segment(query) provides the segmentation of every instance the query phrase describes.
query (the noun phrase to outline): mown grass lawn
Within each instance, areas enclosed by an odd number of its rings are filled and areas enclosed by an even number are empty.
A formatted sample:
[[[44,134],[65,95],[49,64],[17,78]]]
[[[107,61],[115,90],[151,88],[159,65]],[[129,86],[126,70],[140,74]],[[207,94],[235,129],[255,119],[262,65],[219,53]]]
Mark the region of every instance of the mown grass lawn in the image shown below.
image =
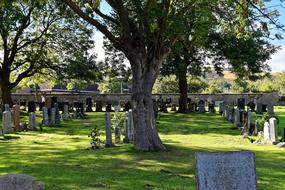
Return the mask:
[[[206,151],[253,150],[256,154],[256,161],[259,190],[285,190],[285,150],[268,145],[258,145],[250,143],[248,139],[242,139],[240,131],[231,129],[232,125],[220,116],[216,114],[191,114],[185,115],[173,113],[162,114],[158,126],[162,138],[168,149],[164,152],[141,152],[134,150],[130,144],[122,144],[117,147],[93,151],[88,149],[90,140],[87,135],[93,127],[98,126],[102,131],[102,139],[104,139],[104,113],[89,113],[87,119],[64,122],[59,128],[44,127],[43,132],[24,132],[14,135],[21,138],[0,141],[0,174],[15,173],[23,173],[31,175],[44,182],[47,190],[92,190],[96,189],[131,190],[145,189],[149,185],[155,189],[172,190],[195,189],[195,179],[194,160],[195,152]],[[280,118],[280,126],[285,126],[285,108],[279,107],[275,110]]]

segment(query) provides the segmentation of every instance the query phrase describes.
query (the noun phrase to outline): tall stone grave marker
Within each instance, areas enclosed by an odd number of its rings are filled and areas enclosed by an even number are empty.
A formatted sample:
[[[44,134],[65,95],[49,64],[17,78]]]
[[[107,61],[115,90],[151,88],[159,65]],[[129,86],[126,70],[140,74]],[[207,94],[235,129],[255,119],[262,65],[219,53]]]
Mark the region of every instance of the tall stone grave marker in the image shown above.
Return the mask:
[[[35,114],[36,113],[32,112],[30,113],[29,114],[29,125],[28,126],[30,130],[36,130],[36,126],[35,128],[36,124]]]
[[[255,161],[255,154],[250,151],[240,151],[236,152],[210,152],[196,153],[196,189],[199,190],[257,190],[257,183]]]
[[[258,114],[262,114],[262,103],[257,103],[256,106],[256,113]]]
[[[14,131],[19,131],[20,129],[20,106],[17,104],[13,106],[13,123]]]
[[[237,128],[241,126],[240,116],[240,112],[239,109],[235,109],[234,122],[235,127],[237,127]]]
[[[55,112],[55,124],[60,124],[60,118],[59,107],[58,103],[56,103],[54,104]]]
[[[69,116],[68,110],[69,112],[68,107],[68,105],[66,104],[64,105],[63,114],[63,120],[66,120],[64,121],[68,120]]]
[[[202,100],[201,99],[198,103],[198,109],[200,113],[204,113],[205,111],[205,102]]]
[[[128,128],[129,132],[128,135],[129,135],[128,137],[130,142],[133,142],[134,140],[134,126],[133,117],[133,113],[131,109],[130,109],[128,113]]]
[[[276,118],[270,118],[269,122],[270,128],[270,141],[273,143],[277,143],[278,141],[278,131],[277,122]]]
[[[112,139],[111,123],[110,114],[111,113],[107,112],[105,114],[105,121],[106,137],[106,142],[105,147],[111,147],[113,146]]]
[[[43,125],[49,125],[49,119],[48,108],[47,107],[43,107],[42,110],[43,117],[42,124]]]
[[[3,133],[5,134],[12,133],[13,131],[12,125],[12,121],[11,112],[9,111],[4,111],[3,114],[2,118],[3,128]]]
[[[266,122],[265,121],[263,130],[264,134],[264,140],[267,142],[269,142],[271,138],[270,137],[270,127],[269,122]]]
[[[50,124],[52,125],[55,125],[56,123],[56,108],[51,108]]]

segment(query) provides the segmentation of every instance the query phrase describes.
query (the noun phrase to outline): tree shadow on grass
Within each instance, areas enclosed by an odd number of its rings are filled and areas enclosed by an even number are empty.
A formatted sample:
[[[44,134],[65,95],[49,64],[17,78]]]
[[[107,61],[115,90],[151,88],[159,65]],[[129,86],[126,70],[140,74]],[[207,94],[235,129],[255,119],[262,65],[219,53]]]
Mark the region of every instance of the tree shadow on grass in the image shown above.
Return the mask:
[[[233,130],[234,124],[226,120],[221,116],[217,114],[212,114],[206,113],[202,114],[198,113],[192,113],[186,115],[188,116],[185,116],[185,114],[174,113],[170,113],[172,114],[163,114],[159,122],[158,127],[160,133],[163,134],[181,134],[185,135],[190,134],[203,134],[210,133],[234,135],[238,135],[240,134],[240,130],[236,129]]]
[[[5,149],[0,149],[0,154],[3,155],[0,166],[0,173],[25,173],[34,176],[46,184],[46,189],[61,190],[72,189],[144,189],[148,185],[158,189],[195,189],[195,153],[203,151],[221,151],[246,150],[242,147],[233,148],[215,147],[210,148],[193,146],[187,147],[179,145],[167,145],[168,151],[162,152],[143,152],[134,150],[131,145],[122,145],[119,147],[104,149],[94,151],[82,149],[66,149],[63,147],[52,147],[36,144],[33,146],[19,145],[15,144],[7,144]],[[253,150],[256,154],[257,172],[259,189],[271,189],[280,190],[285,188],[284,182],[285,176],[284,170],[285,156],[277,150],[265,151],[260,151]]]

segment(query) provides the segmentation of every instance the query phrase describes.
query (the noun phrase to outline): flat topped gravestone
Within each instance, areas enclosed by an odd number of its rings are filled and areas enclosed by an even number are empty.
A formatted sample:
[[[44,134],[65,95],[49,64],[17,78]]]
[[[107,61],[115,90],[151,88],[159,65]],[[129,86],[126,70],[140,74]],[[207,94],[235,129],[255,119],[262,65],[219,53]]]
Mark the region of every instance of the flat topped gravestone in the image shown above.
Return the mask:
[[[257,190],[256,168],[255,165],[255,153],[248,151],[239,151],[237,152],[216,152],[200,153],[196,153],[196,180],[197,190]]]

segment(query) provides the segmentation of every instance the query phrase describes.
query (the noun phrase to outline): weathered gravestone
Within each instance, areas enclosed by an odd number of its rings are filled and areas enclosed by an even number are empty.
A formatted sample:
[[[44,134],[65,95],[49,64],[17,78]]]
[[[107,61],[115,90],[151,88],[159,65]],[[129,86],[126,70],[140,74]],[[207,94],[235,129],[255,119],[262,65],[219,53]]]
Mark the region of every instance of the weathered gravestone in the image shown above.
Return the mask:
[[[199,190],[257,190],[256,168],[255,165],[255,153],[248,151],[240,151],[236,152],[210,152],[196,153],[196,189]]]
[[[237,127],[237,128],[241,126],[240,116],[240,112],[239,109],[235,109],[234,122],[235,127]]]
[[[112,147],[113,145],[112,140],[112,136],[111,123],[110,114],[111,113],[107,112],[105,114],[105,121],[106,137],[106,142],[105,147]]]
[[[9,104],[5,104],[4,107],[4,111],[11,111],[10,106]]]
[[[125,136],[123,140],[124,143],[129,143],[130,141],[129,140],[129,136],[128,121],[128,110],[125,114],[124,127],[124,132],[125,130],[124,136]]]
[[[112,112],[112,104],[110,103],[108,103],[105,110],[107,111],[105,112]]]
[[[132,110],[129,110],[128,115],[128,132],[129,130],[128,135],[129,141],[132,143],[134,140],[134,125],[133,118],[133,114]]]
[[[270,127],[269,122],[265,122],[264,125],[263,131],[264,135],[264,140],[267,142],[271,141],[270,140]]]
[[[29,125],[28,125],[30,130],[36,130],[36,126],[35,128],[36,124],[35,114],[36,113],[32,112],[30,113],[29,114]]]
[[[23,174],[10,174],[6,175],[0,176],[0,190],[44,190],[44,184],[41,182],[37,181],[34,177]]]
[[[115,127],[115,142],[116,144],[121,143],[121,132],[120,127]]]
[[[201,99],[198,103],[198,109],[200,113],[204,113],[205,111],[205,102],[202,100]]]
[[[42,124],[43,125],[49,125],[49,119],[48,108],[47,107],[43,107],[42,110],[43,117]]]
[[[60,117],[59,108],[59,104],[57,103],[54,104],[55,112],[55,124],[58,124],[56,125],[60,124]]]
[[[219,105],[219,113],[222,114],[224,113],[225,107],[224,102],[220,102]]]
[[[267,113],[270,114],[274,114],[274,106],[272,104],[268,104],[267,107]]]
[[[171,111],[177,111],[177,109],[176,104],[172,104],[171,107]]]
[[[11,112],[9,111],[4,111],[2,117],[2,121],[3,125],[2,126],[3,132],[4,134],[13,133],[12,123]]]
[[[64,121],[68,120],[69,116],[69,111],[68,106],[69,105],[65,104],[63,110],[63,120],[66,120]]]
[[[278,132],[277,119],[275,118],[271,118],[269,119],[270,131],[270,142],[275,143],[279,142],[278,141]]]
[[[19,131],[20,129],[20,107],[17,103],[15,106],[14,104],[12,111],[13,109],[13,125],[14,131]]]
[[[52,125],[55,125],[56,123],[56,108],[51,108],[50,124]]]

